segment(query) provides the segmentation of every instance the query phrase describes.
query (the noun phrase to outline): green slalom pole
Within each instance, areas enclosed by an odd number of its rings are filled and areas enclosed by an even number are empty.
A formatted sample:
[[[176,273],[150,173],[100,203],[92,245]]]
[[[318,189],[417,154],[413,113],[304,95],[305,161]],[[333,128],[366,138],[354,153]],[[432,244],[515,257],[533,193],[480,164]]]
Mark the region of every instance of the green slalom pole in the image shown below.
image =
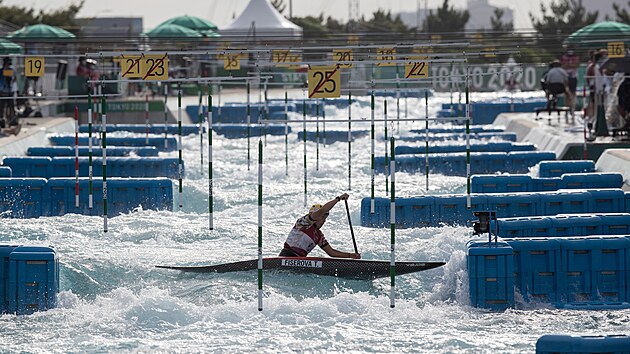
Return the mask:
[[[247,169],[249,172],[250,168],[250,161],[251,157],[250,152],[250,133],[251,135],[250,128],[251,121],[250,100],[250,83],[251,82],[247,81],[247,124],[246,128],[247,134]]]
[[[428,90],[425,90],[425,183],[425,189],[427,194],[429,191],[429,128],[428,97]]]
[[[375,178],[375,122],[374,124],[375,116],[375,109],[374,88],[372,83],[371,102],[371,185],[370,208],[370,213],[373,214],[375,213],[375,186],[374,184]]]
[[[351,190],[351,152],[352,140],[351,119],[351,107],[352,99],[351,92],[349,92],[348,97],[348,190]]]
[[[390,206],[390,233],[391,237],[390,260],[390,308],[395,308],[395,279],[396,275],[395,252],[395,231],[396,227],[395,216],[396,207],[395,198],[395,154],[394,150],[395,142],[394,137],[392,137],[390,146],[391,150],[390,170],[391,172],[391,183]]]
[[[102,162],[103,184],[102,188],[103,196],[103,221],[104,233],[108,232],[108,209],[107,186],[107,171],[106,138],[106,119],[107,107],[106,100],[105,96],[101,96],[101,106],[102,142]],[[100,88],[99,91],[100,94]]]
[[[220,80],[218,83],[218,107],[217,124],[220,128],[221,120],[221,115],[222,111],[221,98],[222,86]]]
[[[209,230],[213,230],[213,157],[212,134],[213,136],[212,127],[212,97],[210,87],[208,89],[208,108],[207,115],[208,143],[208,190],[209,196],[208,200],[209,220]]]
[[[183,163],[182,140],[182,123],[181,90],[181,83],[178,86],[178,147],[178,200],[178,205],[180,209],[183,207],[182,197],[183,191]]]
[[[320,102],[318,98],[316,101],[316,140],[316,171],[319,171],[319,118],[320,114],[319,110],[320,104]]]
[[[285,176],[288,176],[289,167],[288,148],[288,94],[286,90],[285,91],[285,104],[284,108],[285,128]]]
[[[89,190],[88,201],[88,208],[91,209],[93,208],[93,144],[92,140],[93,120],[93,106],[92,97],[90,92],[88,92],[88,178],[89,176],[88,185]]]
[[[202,99],[203,101],[203,87],[201,84],[199,87],[199,93],[198,116],[199,124],[200,146],[200,166],[201,166],[200,170],[203,178],[204,157],[204,152],[203,154],[204,146],[203,142],[204,118],[204,109]]]
[[[397,130],[398,135],[400,132],[400,81],[399,72],[399,68],[397,65],[396,70],[396,104]]]
[[[303,98],[303,164],[304,186],[304,207],[308,206],[307,205],[307,154],[306,131],[306,100],[307,99]]]
[[[470,162],[471,160],[470,155],[471,157],[470,148],[470,111],[469,96],[469,92],[468,79],[467,81],[465,94],[466,96],[466,167],[467,189],[467,193],[466,204],[468,209],[472,208],[471,207],[471,166]]]
[[[258,310],[261,311],[263,310],[263,248],[263,242],[262,207],[263,185],[263,144],[261,138],[258,145],[259,151],[258,185]]]
[[[387,123],[388,125],[387,116],[387,97],[385,94],[384,105],[384,133],[385,155],[385,180],[386,194],[389,193],[388,179],[389,173],[389,169],[388,164],[389,160],[388,151],[388,132]]]

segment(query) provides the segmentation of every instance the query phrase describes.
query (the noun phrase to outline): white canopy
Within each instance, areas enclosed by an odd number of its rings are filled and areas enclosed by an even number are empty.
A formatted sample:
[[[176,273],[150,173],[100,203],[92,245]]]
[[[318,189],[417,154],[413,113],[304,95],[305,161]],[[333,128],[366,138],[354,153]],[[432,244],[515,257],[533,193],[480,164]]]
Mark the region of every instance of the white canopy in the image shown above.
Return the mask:
[[[270,39],[274,37],[281,39],[280,37],[302,37],[302,28],[296,25],[284,17],[270,4],[268,0],[250,0],[250,2],[241,14],[230,24],[219,31],[224,36],[234,36],[243,37],[243,39],[260,39]]]

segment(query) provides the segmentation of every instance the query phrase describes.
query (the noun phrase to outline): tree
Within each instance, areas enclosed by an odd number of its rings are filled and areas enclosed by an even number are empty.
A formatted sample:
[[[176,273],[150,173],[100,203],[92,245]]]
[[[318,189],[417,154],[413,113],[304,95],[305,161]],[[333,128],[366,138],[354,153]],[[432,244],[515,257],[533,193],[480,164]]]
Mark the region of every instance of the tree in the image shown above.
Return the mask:
[[[310,16],[302,17],[293,17],[291,21],[302,28],[304,38],[314,38],[316,39],[329,37],[330,33],[328,29],[323,23],[323,14],[321,14],[317,17]]]
[[[540,50],[544,51],[553,57],[559,56],[562,52],[562,43],[567,36],[581,28],[595,22],[598,16],[598,11],[587,13],[582,3],[582,0],[559,0],[557,4],[554,0],[549,6],[550,13],[547,12],[547,7],[541,2],[542,19],[537,19],[530,13],[529,15],[532,22],[533,26],[537,33],[537,41]]]
[[[77,14],[83,6],[85,0],[82,0],[65,8],[54,10],[50,12],[41,11],[36,14],[34,9],[14,5],[10,6],[2,5],[3,0],[0,0],[0,22],[8,23],[16,28],[20,28],[24,26],[41,23],[64,28],[70,31],[77,31],[75,20]]]
[[[628,24],[630,24],[630,14],[627,10],[616,3],[613,3],[613,8],[615,12],[616,17],[616,21]],[[630,0],[627,5],[630,6]]]
[[[513,32],[514,28],[513,22],[506,23],[502,22],[502,18],[505,13],[504,9],[496,8],[493,15],[490,20],[491,22],[491,31],[498,33],[506,33]]]
[[[368,21],[362,20],[359,26],[368,32],[384,32],[405,33],[409,32],[409,28],[406,25],[401,19],[399,15],[392,19],[391,11],[385,12],[380,9],[373,13],[373,17]]]
[[[430,10],[428,15],[423,24],[423,31],[431,33],[454,32],[463,32],[471,14],[466,10],[455,10],[453,6],[449,6],[449,0],[445,0],[441,7],[437,9],[436,13],[433,13],[433,10]]]

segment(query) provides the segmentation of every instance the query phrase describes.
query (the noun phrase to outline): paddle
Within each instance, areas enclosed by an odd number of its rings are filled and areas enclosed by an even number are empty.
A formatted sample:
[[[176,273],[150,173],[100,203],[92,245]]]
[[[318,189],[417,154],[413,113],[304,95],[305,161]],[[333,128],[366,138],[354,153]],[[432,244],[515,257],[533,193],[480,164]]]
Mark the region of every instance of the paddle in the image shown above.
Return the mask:
[[[344,200],[347,213],[348,220],[351,234],[354,248],[355,253],[359,254],[358,253],[358,251],[356,242],[353,230],[352,222],[351,221],[349,209],[347,199]]]

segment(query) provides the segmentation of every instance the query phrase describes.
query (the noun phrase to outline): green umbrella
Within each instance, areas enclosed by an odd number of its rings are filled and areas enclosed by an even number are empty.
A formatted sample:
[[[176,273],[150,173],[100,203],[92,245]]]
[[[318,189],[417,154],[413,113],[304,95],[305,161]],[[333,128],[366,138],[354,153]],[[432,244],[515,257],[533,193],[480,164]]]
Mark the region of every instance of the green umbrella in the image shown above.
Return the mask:
[[[18,44],[9,41],[5,39],[0,39],[0,55],[15,54],[21,54],[23,51],[23,47]]]
[[[594,48],[598,48],[606,47],[608,42],[623,42],[630,43],[628,39],[630,36],[630,26],[622,23],[611,21],[604,21],[586,26],[571,34],[565,39],[564,44],[570,47]]]
[[[58,27],[51,26],[44,24],[37,24],[35,25],[26,26],[18,30],[8,34],[6,37],[15,40],[35,40],[48,39],[46,40],[55,39],[72,39],[76,37],[75,35],[65,30]]]
[[[199,32],[212,31],[216,32],[218,29],[218,27],[209,21],[198,17],[185,15],[186,16],[178,16],[161,23],[158,27],[163,25],[174,24],[182,26]]]
[[[214,38],[221,37],[221,35],[217,32],[213,30],[207,30],[205,31],[198,31],[205,37],[210,38]]]
[[[151,38],[175,38],[194,39],[198,39],[204,37],[198,32],[193,30],[186,27],[175,24],[164,24],[155,28],[150,31],[143,33],[147,36]]]

